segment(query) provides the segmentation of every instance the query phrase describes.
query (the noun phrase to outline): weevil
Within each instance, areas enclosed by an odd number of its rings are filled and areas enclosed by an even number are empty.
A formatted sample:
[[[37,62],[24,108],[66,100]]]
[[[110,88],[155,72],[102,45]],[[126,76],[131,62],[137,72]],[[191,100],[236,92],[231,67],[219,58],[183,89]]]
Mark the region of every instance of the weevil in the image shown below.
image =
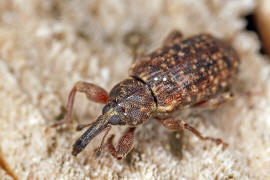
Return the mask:
[[[228,145],[220,139],[201,135],[201,133],[182,119],[176,119],[171,115],[190,107],[209,107],[214,108],[232,98],[232,94],[230,90],[231,85],[237,73],[240,61],[236,52],[228,43],[209,34],[202,34],[184,39],[180,31],[172,31],[164,41],[162,47],[136,60],[129,70],[130,78],[124,80],[113,87],[109,94],[102,88],[97,85],[86,82],[77,82],[71,91],[68,100],[66,118],[56,124],[52,125],[54,127],[67,122],[71,122],[72,111],[76,92],[83,92],[92,101],[105,104],[102,110],[102,114],[94,122],[87,124],[78,126],[78,130],[90,126],[74,144],[72,154],[75,156],[81,152],[89,143],[92,139],[102,132],[105,132],[99,147],[94,152],[95,156],[99,156],[103,147],[107,145],[109,151],[116,159],[123,159],[133,148],[135,128],[149,119],[156,119],[167,128],[174,131],[188,130],[202,140],[210,140],[217,144]],[[105,144],[105,139],[113,125],[128,126],[129,128],[125,134],[120,138],[117,149],[113,144],[114,135],[111,135]]]

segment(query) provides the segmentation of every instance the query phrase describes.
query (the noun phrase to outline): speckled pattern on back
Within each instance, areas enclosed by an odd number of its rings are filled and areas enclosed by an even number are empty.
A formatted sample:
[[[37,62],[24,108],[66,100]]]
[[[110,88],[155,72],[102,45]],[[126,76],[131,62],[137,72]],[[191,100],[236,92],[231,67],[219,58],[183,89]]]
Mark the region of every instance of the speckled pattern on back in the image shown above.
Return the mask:
[[[218,94],[228,90],[238,69],[239,63],[239,59],[235,51],[226,43],[207,34],[202,34],[183,40],[179,38],[174,39],[171,43],[156,50],[152,53],[138,60],[129,70],[130,76],[138,78],[145,82],[151,89],[157,101],[157,112],[169,112],[175,109],[183,108],[186,106],[191,105],[215,96]]]

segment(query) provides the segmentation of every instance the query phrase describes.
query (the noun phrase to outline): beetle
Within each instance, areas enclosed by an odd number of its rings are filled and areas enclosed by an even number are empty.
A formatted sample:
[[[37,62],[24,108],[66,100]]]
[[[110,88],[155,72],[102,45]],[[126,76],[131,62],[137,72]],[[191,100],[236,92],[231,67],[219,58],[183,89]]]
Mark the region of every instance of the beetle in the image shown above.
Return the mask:
[[[72,111],[76,92],[83,92],[92,101],[105,104],[103,108],[102,113],[95,122],[83,125],[79,125],[78,130],[90,126],[74,144],[72,154],[75,156],[81,152],[95,136],[102,132],[105,132],[100,145],[94,152],[96,156],[99,156],[103,147],[107,144],[110,153],[117,159],[123,159],[130,152],[133,147],[135,128],[149,119],[156,119],[167,128],[174,131],[188,130],[202,140],[209,140],[227,147],[227,144],[220,139],[201,135],[201,133],[185,121],[176,119],[171,115],[190,107],[204,107],[215,108],[222,103],[232,99],[232,95],[230,88],[239,68],[240,59],[234,49],[227,43],[209,34],[200,34],[184,39],[180,31],[175,30],[169,34],[163,43],[162,47],[145,56],[140,58],[130,67],[129,72],[130,78],[124,80],[113,87],[109,94],[102,88],[97,85],[86,82],[77,82],[71,91],[68,100],[66,118],[51,126],[55,127],[66,122],[71,122]],[[117,149],[113,144],[114,135],[109,137],[106,144],[105,139],[113,125],[128,126],[129,128],[125,134],[120,138]]]

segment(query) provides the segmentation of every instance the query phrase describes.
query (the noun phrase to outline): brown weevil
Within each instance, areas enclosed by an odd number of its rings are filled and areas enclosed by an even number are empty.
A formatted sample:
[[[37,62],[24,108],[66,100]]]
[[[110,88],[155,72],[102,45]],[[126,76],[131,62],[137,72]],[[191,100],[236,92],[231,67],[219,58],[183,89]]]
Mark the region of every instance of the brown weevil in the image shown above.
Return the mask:
[[[208,34],[197,35],[186,39],[182,39],[182,34],[178,31],[173,31],[165,40],[162,47],[136,61],[129,70],[130,78],[126,79],[114,86],[109,94],[102,88],[94,84],[85,82],[77,82],[71,91],[68,99],[67,108],[67,114],[65,120],[53,125],[55,127],[66,122],[71,122],[72,109],[76,92],[80,92],[85,93],[90,100],[97,102],[106,104],[103,109],[101,114],[94,123],[83,125],[79,125],[78,130],[90,126],[74,144],[72,154],[75,156],[83,150],[91,140],[101,132],[105,132],[100,145],[95,151],[95,155],[99,156],[102,148],[107,144],[109,151],[115,158],[120,159],[124,158],[132,149],[134,140],[134,134],[136,127],[143,123],[150,118],[156,119],[163,125],[169,129],[175,131],[180,131],[186,129],[190,131],[202,140],[209,140],[219,144],[228,145],[220,139],[202,136],[202,134],[183,120],[177,120],[172,117],[172,112],[177,112],[189,107],[214,107],[232,98],[230,87],[237,72],[240,61],[234,49],[227,43]],[[112,125],[130,126],[123,137],[119,141],[117,149],[113,145],[114,134],[104,144],[105,138],[111,129]]]

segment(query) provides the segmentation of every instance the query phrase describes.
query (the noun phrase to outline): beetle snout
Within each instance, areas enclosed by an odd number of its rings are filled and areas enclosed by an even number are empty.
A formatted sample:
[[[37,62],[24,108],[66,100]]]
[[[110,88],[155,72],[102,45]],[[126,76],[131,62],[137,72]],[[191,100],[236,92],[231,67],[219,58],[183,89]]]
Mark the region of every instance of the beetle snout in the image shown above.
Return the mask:
[[[106,128],[109,126],[108,119],[102,115],[93,123],[93,125],[92,126],[88,128],[78,140],[73,144],[73,148],[72,155],[76,156],[78,154],[88,145],[91,140]]]

